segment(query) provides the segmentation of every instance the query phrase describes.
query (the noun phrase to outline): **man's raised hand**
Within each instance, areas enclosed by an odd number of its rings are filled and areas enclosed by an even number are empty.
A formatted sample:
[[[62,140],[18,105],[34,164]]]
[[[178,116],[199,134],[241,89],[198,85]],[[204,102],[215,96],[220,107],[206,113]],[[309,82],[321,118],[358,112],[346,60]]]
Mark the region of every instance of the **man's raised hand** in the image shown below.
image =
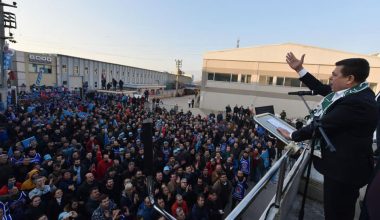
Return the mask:
[[[302,70],[303,69],[303,65],[305,54],[302,55],[300,60],[297,59],[292,52],[288,52],[290,53],[287,53],[286,57],[286,61],[291,68],[298,72]]]

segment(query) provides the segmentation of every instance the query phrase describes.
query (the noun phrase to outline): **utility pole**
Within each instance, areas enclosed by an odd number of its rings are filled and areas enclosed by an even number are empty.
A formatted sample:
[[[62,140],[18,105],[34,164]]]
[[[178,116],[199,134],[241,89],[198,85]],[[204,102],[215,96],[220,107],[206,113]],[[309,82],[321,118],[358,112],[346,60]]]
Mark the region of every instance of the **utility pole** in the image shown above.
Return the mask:
[[[10,12],[4,12],[4,6],[9,7],[17,8],[17,3],[15,2],[14,1],[12,5],[4,3],[0,0],[0,51],[1,49],[0,56],[0,102],[4,103],[4,108],[6,108],[8,91],[7,78],[6,72],[4,70],[4,52],[5,40],[8,40],[13,43],[16,43],[11,32],[9,32],[9,36],[5,36],[5,28],[11,29],[15,29],[16,27],[16,19],[15,14],[14,14]]]
[[[176,64],[177,71],[176,78],[176,91],[175,95],[178,96],[179,96],[178,90],[179,78],[180,73],[181,75],[182,60],[177,60],[177,59],[175,60]]]
[[[240,39],[238,37],[237,41],[237,45],[236,48],[239,48],[240,44]]]

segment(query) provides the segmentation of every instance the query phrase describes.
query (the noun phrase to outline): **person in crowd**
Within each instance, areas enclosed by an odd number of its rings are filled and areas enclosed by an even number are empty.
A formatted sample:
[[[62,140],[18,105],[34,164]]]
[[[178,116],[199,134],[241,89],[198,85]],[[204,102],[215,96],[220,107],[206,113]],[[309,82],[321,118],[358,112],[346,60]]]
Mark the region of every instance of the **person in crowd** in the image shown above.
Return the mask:
[[[171,210],[172,215],[175,215],[176,213],[177,208],[180,207],[182,208],[185,213],[185,215],[188,215],[189,213],[189,209],[187,205],[186,201],[184,201],[182,195],[178,194],[176,196],[176,200],[174,204],[172,205]]]
[[[215,182],[212,188],[212,190],[216,193],[219,198],[220,206],[221,204],[221,209],[224,210],[229,202],[230,200],[231,193],[232,189],[232,186],[227,177],[226,173],[222,172],[220,176],[220,179]]]
[[[64,198],[62,189],[57,188],[53,193],[54,196],[53,197],[48,203],[47,208],[47,217],[50,219],[58,219],[59,214],[64,211],[65,204],[67,204],[67,202]]]
[[[25,215],[27,219],[36,219],[42,216],[42,215],[46,215],[46,208],[42,203],[41,196],[37,195],[30,199],[30,204],[25,211]]]
[[[191,211],[191,220],[208,220],[209,218],[209,212],[206,206],[205,205],[205,199],[203,195],[199,195],[197,198],[197,202],[196,203],[193,207]]]
[[[232,197],[231,210],[244,198],[246,190],[248,189],[248,186],[246,177],[244,177],[244,173],[240,170],[239,170],[233,181],[232,186],[233,184]]]
[[[102,194],[99,198],[100,203],[98,207],[96,208],[92,214],[91,219],[94,220],[99,220],[116,219],[116,217],[120,214],[120,210],[118,209],[114,209],[116,208],[116,204],[113,203],[106,194]]]
[[[143,202],[140,205],[138,209],[137,214],[138,217],[142,217],[145,220],[153,220],[155,211],[154,212],[153,206],[151,202],[149,197],[145,197]]]

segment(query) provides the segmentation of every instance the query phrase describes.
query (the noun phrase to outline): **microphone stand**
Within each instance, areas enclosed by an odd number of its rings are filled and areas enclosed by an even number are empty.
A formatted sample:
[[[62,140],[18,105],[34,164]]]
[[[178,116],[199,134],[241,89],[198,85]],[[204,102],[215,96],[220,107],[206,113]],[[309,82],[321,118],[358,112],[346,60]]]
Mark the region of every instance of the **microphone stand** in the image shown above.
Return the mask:
[[[149,101],[148,100],[145,104],[144,102],[144,108],[147,113],[147,118],[143,120],[143,124],[142,141],[144,145],[144,172],[147,176],[147,186],[149,199],[155,210],[157,211],[167,219],[172,220],[176,220],[176,218],[175,218],[165,210],[159,207],[155,204],[154,197],[154,191],[153,168],[153,157],[154,151],[153,153],[152,132],[152,125],[153,123],[152,114]]]
[[[307,171],[304,190],[301,206],[301,207],[298,218],[299,220],[303,220],[304,218],[304,211],[306,199],[310,177],[311,170],[313,157],[317,138],[316,137],[316,129],[318,128],[319,131],[325,141],[327,145],[326,148],[328,148],[331,152],[335,152],[336,150],[334,146],[332,144],[330,140],[323,129],[319,119],[313,119],[312,124],[313,122],[313,130],[311,142],[311,156],[307,166]],[[309,106],[302,95],[299,95],[300,99],[301,98],[309,112],[310,115],[312,112],[311,108]]]

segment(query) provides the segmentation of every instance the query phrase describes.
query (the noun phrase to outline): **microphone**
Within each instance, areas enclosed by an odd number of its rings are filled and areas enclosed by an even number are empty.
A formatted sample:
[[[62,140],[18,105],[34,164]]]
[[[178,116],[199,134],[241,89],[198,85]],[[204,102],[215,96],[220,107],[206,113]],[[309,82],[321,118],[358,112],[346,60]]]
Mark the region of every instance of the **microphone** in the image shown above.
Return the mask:
[[[296,95],[301,96],[308,95],[312,96],[317,95],[317,92],[313,90],[309,90],[311,91],[300,91],[292,92],[288,92],[288,95]]]

